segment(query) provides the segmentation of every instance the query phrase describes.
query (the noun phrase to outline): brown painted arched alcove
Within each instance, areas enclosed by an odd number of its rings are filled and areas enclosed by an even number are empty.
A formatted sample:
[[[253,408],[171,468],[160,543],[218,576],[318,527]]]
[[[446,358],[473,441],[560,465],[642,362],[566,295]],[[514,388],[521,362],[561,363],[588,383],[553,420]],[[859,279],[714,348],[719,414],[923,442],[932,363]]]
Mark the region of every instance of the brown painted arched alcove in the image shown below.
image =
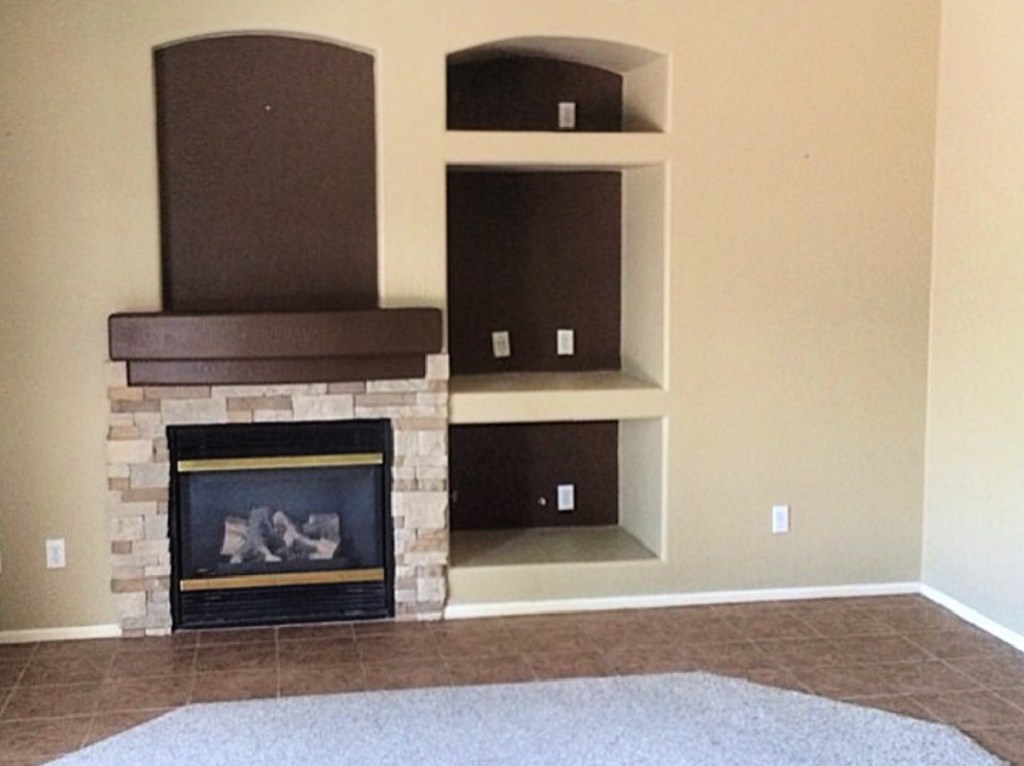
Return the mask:
[[[162,47],[154,53],[161,208],[164,310],[172,312],[233,312],[308,311],[374,308],[378,304],[374,103],[374,61],[371,55],[330,43],[277,35],[240,35],[196,39]]]
[[[552,131],[558,129],[558,102],[573,102],[576,106],[576,131],[619,132],[623,127],[623,78],[620,74],[585,64],[538,56],[492,54],[488,57],[450,60],[447,69],[447,121],[449,130],[491,130]]]

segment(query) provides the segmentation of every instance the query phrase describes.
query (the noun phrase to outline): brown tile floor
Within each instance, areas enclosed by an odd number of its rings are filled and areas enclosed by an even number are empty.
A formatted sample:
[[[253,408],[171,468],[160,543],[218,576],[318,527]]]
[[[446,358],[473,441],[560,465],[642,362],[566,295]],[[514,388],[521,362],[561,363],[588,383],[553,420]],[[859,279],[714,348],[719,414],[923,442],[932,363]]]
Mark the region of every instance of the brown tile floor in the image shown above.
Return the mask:
[[[529,681],[560,677],[707,670],[957,725],[1003,758],[1024,766],[1024,656],[920,597],[908,596],[591,613],[411,624],[385,623],[269,628],[183,633],[159,639],[120,639],[0,646],[0,766],[38,764],[190,702],[436,685]]]

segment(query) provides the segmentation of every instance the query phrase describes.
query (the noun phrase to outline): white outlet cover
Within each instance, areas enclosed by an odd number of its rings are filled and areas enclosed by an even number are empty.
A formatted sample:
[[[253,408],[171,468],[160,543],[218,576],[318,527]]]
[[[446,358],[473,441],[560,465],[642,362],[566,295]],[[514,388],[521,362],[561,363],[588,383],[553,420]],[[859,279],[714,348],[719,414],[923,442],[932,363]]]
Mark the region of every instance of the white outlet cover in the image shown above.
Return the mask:
[[[788,533],[790,526],[790,505],[774,505],[772,508],[772,533],[777,534]]]
[[[47,539],[45,544],[46,554],[46,566],[51,569],[62,568],[66,567],[66,558],[65,541],[62,537],[61,539]]]
[[[558,329],[556,333],[556,342],[557,354],[560,356],[570,356],[574,355],[574,331],[571,329]]]
[[[576,125],[576,102],[559,102],[558,107],[558,125],[559,129],[568,130],[575,129]]]
[[[494,358],[507,358],[511,356],[510,332],[506,331],[496,331],[492,333],[492,349]]]
[[[571,511],[575,509],[574,492],[574,484],[563,484],[557,486],[557,505],[558,511],[563,512]]]

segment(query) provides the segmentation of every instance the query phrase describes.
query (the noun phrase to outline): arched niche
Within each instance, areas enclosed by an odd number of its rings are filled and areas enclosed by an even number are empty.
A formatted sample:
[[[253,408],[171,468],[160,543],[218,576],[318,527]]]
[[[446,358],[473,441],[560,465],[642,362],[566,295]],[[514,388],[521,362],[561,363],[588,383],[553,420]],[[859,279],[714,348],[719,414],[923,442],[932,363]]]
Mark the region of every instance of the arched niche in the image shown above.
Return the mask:
[[[192,39],[163,46],[154,51],[161,214],[164,310],[174,312],[306,311],[373,308],[377,306],[376,153],[373,55],[332,43],[284,35],[246,34]]]
[[[568,129],[584,132],[657,131],[666,130],[668,57],[646,48],[603,40],[557,37],[521,37],[492,42],[454,52],[447,57],[447,113],[449,130],[551,131]],[[576,123],[570,129],[559,123],[559,104],[573,103]]]

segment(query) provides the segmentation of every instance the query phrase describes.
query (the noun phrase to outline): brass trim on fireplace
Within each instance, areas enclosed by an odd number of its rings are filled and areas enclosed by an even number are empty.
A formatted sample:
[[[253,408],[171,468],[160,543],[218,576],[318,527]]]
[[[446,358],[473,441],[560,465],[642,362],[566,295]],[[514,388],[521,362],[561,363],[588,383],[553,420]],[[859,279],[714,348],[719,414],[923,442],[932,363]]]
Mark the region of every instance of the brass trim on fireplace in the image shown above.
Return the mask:
[[[349,582],[370,582],[383,581],[385,577],[383,568],[369,569],[298,572],[246,575],[226,577],[181,580],[179,586],[181,591],[202,591],[302,585],[331,584]]]
[[[383,465],[384,457],[382,453],[354,453],[350,454],[324,454],[291,456],[178,460],[176,466],[179,473],[219,472],[249,470],[262,470],[288,468],[331,467],[372,465]]]

